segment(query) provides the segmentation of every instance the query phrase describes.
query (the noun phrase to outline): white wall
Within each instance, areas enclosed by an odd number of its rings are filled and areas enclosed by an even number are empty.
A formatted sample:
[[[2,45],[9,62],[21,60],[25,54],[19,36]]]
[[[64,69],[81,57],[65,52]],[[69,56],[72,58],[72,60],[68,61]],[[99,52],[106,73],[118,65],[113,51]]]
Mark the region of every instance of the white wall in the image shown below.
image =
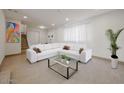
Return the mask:
[[[21,24],[21,33],[26,34],[27,29],[27,25],[25,24]]]
[[[9,55],[21,53],[21,40],[20,43],[7,43],[6,41],[6,55]],[[14,20],[8,20],[6,21],[14,22],[19,24],[19,31],[21,32],[21,25],[20,21]],[[21,34],[20,35],[20,40],[21,38]]]
[[[29,28],[27,32],[27,37],[29,46],[35,44],[43,43],[47,43],[47,31],[45,30],[41,30],[37,28]]]
[[[1,64],[3,59],[5,55],[5,20],[2,10],[0,10],[0,64]]]
[[[88,38],[87,37],[88,41],[88,45],[93,48],[93,55],[106,58],[110,58],[111,52],[106,48],[109,48],[109,44],[110,44],[108,39],[107,38],[105,34],[105,31],[110,28],[114,30],[114,31],[118,31],[117,30],[124,27],[124,10],[118,10],[113,12],[97,17],[94,19],[90,20],[90,22],[86,24],[86,30]],[[120,36],[118,40],[118,44],[121,48],[118,52],[119,59],[120,61],[124,61],[124,31],[123,31]]]
[[[119,10],[115,11],[102,15],[95,17],[91,19],[85,20],[85,23],[81,22],[77,24],[83,24],[85,25],[86,33],[86,39],[87,43],[86,41],[87,46],[93,49],[93,55],[96,56],[106,58],[110,58],[111,53],[110,52],[107,48],[109,47],[109,41],[106,36],[105,33],[106,30],[110,28],[116,31],[121,28],[124,27],[124,10]],[[51,30],[49,30],[48,33],[52,33],[54,34],[54,38],[53,42],[63,42],[64,34],[64,26]],[[123,31],[120,36],[118,40],[118,45],[122,47],[121,48],[118,52],[119,59],[120,61],[124,61],[124,31]]]

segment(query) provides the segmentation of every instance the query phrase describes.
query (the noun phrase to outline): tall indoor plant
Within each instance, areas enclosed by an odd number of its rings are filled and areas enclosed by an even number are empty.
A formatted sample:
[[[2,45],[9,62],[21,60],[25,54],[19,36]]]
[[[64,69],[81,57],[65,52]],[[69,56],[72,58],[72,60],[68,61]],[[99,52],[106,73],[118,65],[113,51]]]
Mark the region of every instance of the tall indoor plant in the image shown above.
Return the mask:
[[[120,34],[124,29],[123,27],[122,29],[120,29],[116,32],[114,33],[112,29],[108,29],[106,32],[106,34],[108,38],[110,41],[110,48],[109,48],[112,54],[111,55],[112,68],[117,68],[118,62],[117,50],[119,49],[119,45],[118,47],[117,42],[118,37]]]

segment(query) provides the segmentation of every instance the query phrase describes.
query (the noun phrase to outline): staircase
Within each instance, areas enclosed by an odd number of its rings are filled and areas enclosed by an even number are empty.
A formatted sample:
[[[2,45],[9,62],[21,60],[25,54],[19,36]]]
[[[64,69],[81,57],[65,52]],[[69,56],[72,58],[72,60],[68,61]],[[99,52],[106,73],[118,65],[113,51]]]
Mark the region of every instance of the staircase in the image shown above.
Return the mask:
[[[21,34],[21,49],[23,53],[26,49],[28,49],[28,48],[27,35],[25,34]]]

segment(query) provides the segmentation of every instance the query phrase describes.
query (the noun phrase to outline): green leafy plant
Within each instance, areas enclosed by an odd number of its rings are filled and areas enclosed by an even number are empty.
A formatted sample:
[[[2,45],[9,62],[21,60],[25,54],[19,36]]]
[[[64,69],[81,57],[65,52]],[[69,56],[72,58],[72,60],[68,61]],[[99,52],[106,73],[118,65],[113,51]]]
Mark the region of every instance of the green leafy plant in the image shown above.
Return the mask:
[[[112,29],[108,29],[106,32],[106,34],[108,38],[110,41],[110,48],[108,49],[110,49],[112,53],[111,57],[115,59],[119,58],[118,57],[117,55],[117,51],[119,48],[117,44],[117,41],[118,37],[120,34],[124,29],[123,27],[122,29],[121,29],[114,33]]]
[[[65,55],[61,55],[62,59],[64,59],[70,61],[70,58]]]

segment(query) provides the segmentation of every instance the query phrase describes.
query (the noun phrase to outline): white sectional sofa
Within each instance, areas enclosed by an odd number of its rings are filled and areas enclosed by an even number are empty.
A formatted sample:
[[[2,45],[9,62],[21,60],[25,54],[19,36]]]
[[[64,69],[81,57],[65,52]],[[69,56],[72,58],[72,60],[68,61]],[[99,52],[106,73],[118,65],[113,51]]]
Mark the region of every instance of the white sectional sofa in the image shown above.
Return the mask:
[[[83,44],[71,43],[51,43],[49,44],[39,44],[30,46],[30,47],[31,48],[27,49],[26,54],[28,60],[32,63],[34,63],[40,60],[47,59],[47,58],[55,56],[59,54],[64,54],[70,57],[80,61],[80,62],[87,63],[92,57],[92,49],[85,48],[87,47]],[[34,47],[39,48],[41,51],[41,53],[36,53],[33,49]],[[63,49],[64,45],[70,46],[70,50],[65,50]],[[84,50],[80,53],[82,54],[79,54],[79,50],[80,48],[84,48]]]

